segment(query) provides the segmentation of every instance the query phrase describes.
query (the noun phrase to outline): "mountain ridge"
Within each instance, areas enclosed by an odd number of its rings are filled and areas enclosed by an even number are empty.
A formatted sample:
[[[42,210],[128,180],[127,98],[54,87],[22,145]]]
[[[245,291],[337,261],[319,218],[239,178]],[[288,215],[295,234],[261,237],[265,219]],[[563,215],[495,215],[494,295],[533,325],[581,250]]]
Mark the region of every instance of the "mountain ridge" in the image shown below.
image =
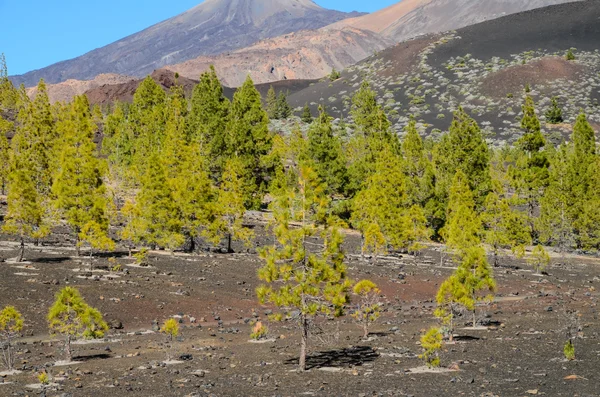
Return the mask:
[[[203,55],[214,55],[248,46],[259,40],[301,30],[319,28],[360,13],[348,13],[322,8],[310,0],[207,0],[189,10],[108,45],[91,51],[78,57],[60,62],[22,75],[11,76],[11,80],[17,85],[22,83],[29,87],[35,85],[41,77],[51,84],[62,82],[69,79],[90,80],[100,74],[120,74],[142,77],[166,65],[181,62]]]

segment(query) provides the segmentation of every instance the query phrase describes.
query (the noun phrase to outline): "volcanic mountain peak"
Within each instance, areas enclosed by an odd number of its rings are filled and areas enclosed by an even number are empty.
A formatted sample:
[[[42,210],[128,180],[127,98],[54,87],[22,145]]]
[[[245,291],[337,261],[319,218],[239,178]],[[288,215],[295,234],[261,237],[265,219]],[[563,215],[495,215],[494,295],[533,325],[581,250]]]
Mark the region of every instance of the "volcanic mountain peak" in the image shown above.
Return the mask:
[[[23,83],[27,86],[34,86],[41,77],[49,83],[56,83],[70,79],[89,80],[102,73],[115,73],[134,76],[144,76],[163,66],[181,62],[203,55],[214,55],[248,46],[260,40],[306,29],[317,29],[349,17],[353,17],[361,14],[340,12],[322,8],[310,0],[207,0],[197,6],[177,16],[159,23],[135,34],[74,59],[61,62],[39,70],[30,72],[24,75],[11,77],[15,84]]]

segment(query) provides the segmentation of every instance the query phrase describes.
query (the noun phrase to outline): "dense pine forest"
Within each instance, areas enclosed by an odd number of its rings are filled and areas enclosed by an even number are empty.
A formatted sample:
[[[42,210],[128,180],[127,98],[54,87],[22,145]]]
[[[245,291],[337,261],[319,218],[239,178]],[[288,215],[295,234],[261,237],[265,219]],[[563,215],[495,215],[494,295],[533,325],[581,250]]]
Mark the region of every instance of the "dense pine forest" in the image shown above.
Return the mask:
[[[149,77],[142,82],[131,103],[116,103],[107,108],[91,107],[84,95],[69,103],[50,103],[43,80],[39,83],[35,97],[29,99],[23,87],[13,88],[3,59],[0,74],[0,176],[7,203],[1,230],[21,242],[17,261],[23,261],[27,244],[38,244],[57,227],[68,227],[79,255],[81,249],[88,253],[109,252],[118,248],[136,252],[142,262],[148,249],[195,252],[199,241],[232,252],[233,241],[256,247],[253,231],[244,220],[247,211],[261,211],[268,224],[273,244],[257,247],[264,264],[257,274],[263,284],[256,291],[260,301],[299,311],[303,342],[300,366],[304,368],[309,319],[319,314],[334,316],[342,313],[354,284],[346,277],[343,245],[345,229],[360,232],[362,257],[373,262],[392,251],[416,256],[431,242],[443,243],[457,268],[441,286],[435,300],[442,328],[433,328],[423,337],[424,359],[432,366],[440,363],[435,353],[443,330],[451,338],[456,307],[475,312],[477,302],[488,300],[497,288],[492,271],[509,249],[517,257],[526,257],[541,272],[549,261],[548,246],[559,253],[577,252],[596,256],[600,249],[600,162],[594,130],[583,112],[578,115],[569,140],[553,147],[544,136],[538,114],[545,111],[548,122],[563,123],[562,112],[555,100],[549,109],[538,109],[525,86],[522,93],[521,135],[516,144],[492,151],[474,119],[461,107],[455,112],[451,127],[436,139],[422,138],[413,119],[400,140],[373,90],[366,80],[352,98],[350,117],[334,124],[323,104],[316,115],[307,107],[294,114],[284,95],[270,91],[264,102],[249,76],[229,101],[213,68],[202,75],[189,100],[178,85],[166,92]],[[286,120],[290,132],[272,130],[272,119]],[[368,307],[356,317],[376,319],[377,307]],[[357,290],[368,293],[377,289],[364,280]]]

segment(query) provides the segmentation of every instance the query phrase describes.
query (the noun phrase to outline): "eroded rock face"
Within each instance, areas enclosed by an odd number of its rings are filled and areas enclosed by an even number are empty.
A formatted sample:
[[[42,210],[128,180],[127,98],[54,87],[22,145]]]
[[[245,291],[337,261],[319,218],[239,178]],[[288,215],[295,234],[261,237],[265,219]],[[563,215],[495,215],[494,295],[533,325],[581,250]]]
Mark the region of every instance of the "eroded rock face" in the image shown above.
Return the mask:
[[[206,0],[189,11],[150,27],[140,32],[74,59],[62,62],[23,75],[11,77],[16,86],[23,83],[27,86],[33,86],[43,77],[47,83],[58,83],[70,79],[89,80],[102,73],[114,73],[139,77],[146,75],[163,66],[180,62],[202,55],[217,54],[248,46],[259,40],[305,29],[317,29],[340,20],[361,14],[342,12],[321,8],[310,0]]]

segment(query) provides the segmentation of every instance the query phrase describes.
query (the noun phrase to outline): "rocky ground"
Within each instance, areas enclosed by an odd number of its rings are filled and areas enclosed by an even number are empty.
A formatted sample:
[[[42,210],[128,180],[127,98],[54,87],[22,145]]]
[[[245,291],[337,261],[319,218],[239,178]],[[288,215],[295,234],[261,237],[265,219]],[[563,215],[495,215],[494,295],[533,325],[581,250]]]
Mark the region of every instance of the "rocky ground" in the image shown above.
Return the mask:
[[[457,342],[445,345],[441,365],[453,370],[436,373],[420,373],[414,369],[421,367],[419,335],[436,322],[432,316],[434,295],[441,282],[452,272],[452,265],[446,254],[441,267],[440,246],[431,246],[419,258],[397,255],[381,259],[375,264],[362,262],[357,255],[358,236],[349,233],[347,241],[349,276],[355,280],[369,277],[379,285],[386,301],[384,312],[366,341],[350,317],[316,322],[311,339],[308,373],[297,373],[299,335],[294,322],[270,323],[266,317],[273,308],[260,306],[255,296],[256,271],[262,262],[252,249],[236,247],[236,255],[205,251],[194,255],[151,252],[150,267],[137,267],[125,251],[94,260],[94,269],[90,271],[88,259],[77,259],[64,236],[55,234],[41,247],[28,247],[25,263],[11,263],[9,259],[15,256],[17,246],[3,235],[0,254],[6,261],[0,264],[0,304],[14,304],[26,318],[23,338],[18,339],[17,375],[0,376],[0,396],[31,396],[41,394],[36,374],[45,367],[54,382],[46,391],[46,396],[298,396],[302,395],[329,396],[597,396],[600,353],[597,288],[600,281],[600,259],[573,256],[554,258],[546,276],[535,275],[527,264],[504,256],[495,272],[499,290],[494,303],[477,309],[486,326],[476,329],[467,327],[470,316],[460,317]],[[78,287],[87,302],[100,309],[113,328],[103,340],[78,342],[74,347],[76,364],[55,367],[54,362],[63,359],[61,340],[48,335],[45,316],[57,291],[67,285]],[[156,332],[156,323],[171,317],[180,318],[181,334],[171,351],[176,362],[165,364],[167,353],[164,336]],[[578,360],[567,362],[562,355],[566,327],[571,320],[566,311],[578,311],[579,337],[575,342]],[[258,319],[269,325],[269,340],[257,344],[250,341],[251,324]],[[262,226],[255,227],[260,245],[267,242]],[[118,264],[125,270],[117,272],[107,270]]]

